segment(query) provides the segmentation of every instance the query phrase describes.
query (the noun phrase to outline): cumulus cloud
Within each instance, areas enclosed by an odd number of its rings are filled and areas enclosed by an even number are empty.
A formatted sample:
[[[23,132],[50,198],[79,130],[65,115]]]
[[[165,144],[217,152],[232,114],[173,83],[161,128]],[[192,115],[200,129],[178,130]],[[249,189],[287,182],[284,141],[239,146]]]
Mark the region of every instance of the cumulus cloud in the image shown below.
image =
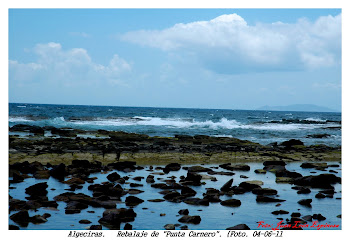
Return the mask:
[[[222,15],[208,21],[199,21],[185,24],[180,23],[164,30],[143,30],[128,32],[121,36],[122,40],[145,46],[157,48],[167,52],[179,52],[185,56],[190,56],[211,70],[221,73],[231,73],[285,70],[314,69],[339,65],[341,57],[341,15],[319,17],[316,21],[312,22],[306,19],[301,19],[292,24],[279,22],[273,23],[259,23],[251,26],[240,16],[236,14]]]
[[[130,73],[131,69],[131,65],[123,59],[116,55],[113,56],[108,65],[104,65],[93,62],[87,51],[85,49],[79,48],[64,50],[59,43],[50,42],[46,44],[37,44],[32,50],[37,58],[35,62],[27,63],[21,63],[15,60],[9,60],[9,71],[10,81],[17,83],[41,82],[52,83],[56,83],[67,86],[99,84],[106,82],[114,84],[123,84],[123,75]]]

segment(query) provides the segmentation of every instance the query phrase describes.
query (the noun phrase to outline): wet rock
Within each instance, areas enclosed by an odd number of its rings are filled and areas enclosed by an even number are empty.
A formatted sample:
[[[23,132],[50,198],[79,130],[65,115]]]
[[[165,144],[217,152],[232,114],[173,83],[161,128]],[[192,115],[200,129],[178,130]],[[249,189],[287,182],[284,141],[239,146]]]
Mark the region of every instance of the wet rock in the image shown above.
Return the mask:
[[[194,196],[198,193],[196,191],[191,188],[187,186],[183,186],[181,189],[181,195],[187,197]]]
[[[91,224],[92,222],[88,220],[84,219],[82,220],[80,220],[79,223],[82,224]]]
[[[312,218],[315,220],[321,221],[326,220],[326,216],[325,218],[322,214],[313,214]]]
[[[217,181],[216,177],[203,174],[199,174],[202,176],[201,180],[210,180],[215,182],[216,181]]]
[[[196,173],[188,172],[186,177],[185,180],[185,181],[189,181],[189,183],[187,184],[192,185],[200,185],[200,184],[202,177],[201,175]]]
[[[81,210],[79,209],[66,209],[65,212],[65,214],[76,214],[81,212]]]
[[[289,212],[284,210],[278,210],[271,212],[272,214],[277,215],[285,214],[289,214]]]
[[[127,198],[126,196],[125,203],[128,206],[137,206],[139,204],[144,202],[145,201],[137,197],[133,196],[128,196]]]
[[[233,179],[231,179],[225,183],[220,189],[222,191],[229,191],[231,188],[233,183]]]
[[[248,191],[251,191],[256,188],[262,188],[259,186],[264,184],[263,183],[262,181],[254,180],[252,181],[245,181],[240,183],[239,186],[240,187]]]
[[[305,186],[309,186],[313,188],[320,188],[329,189],[333,189],[333,188],[332,184],[339,183],[341,182],[341,178],[338,177],[333,174],[319,174],[321,175],[313,176],[313,175],[297,178],[295,179],[293,183],[296,185]]]
[[[219,203],[223,206],[236,207],[242,206],[241,205],[241,201],[237,199],[230,199],[228,200],[222,201]]]
[[[322,168],[327,168],[327,163],[302,163],[300,167],[303,168],[319,168],[324,169]]]
[[[266,174],[266,170],[262,169],[256,169],[254,172],[258,174]]]
[[[312,216],[310,215],[305,215],[307,216],[303,216],[302,219],[306,221],[311,222],[312,220]]]
[[[124,226],[124,230],[132,230],[132,225],[128,223],[127,222]]]
[[[203,206],[209,206],[209,201],[208,199],[192,198],[185,198],[184,200],[183,198],[183,202],[190,205]]]
[[[33,178],[40,179],[48,179],[50,176],[50,171],[46,170],[39,170],[35,172],[33,176],[35,177]]]
[[[48,192],[47,192],[46,188],[48,188],[48,186],[46,182],[41,182],[43,183],[38,183],[34,185],[30,186],[29,187],[25,189],[25,193],[30,195],[31,197],[35,197],[46,196]]]
[[[287,164],[283,161],[266,161],[262,164],[266,167],[267,166],[284,166]]]
[[[123,222],[130,222],[135,220],[136,214],[133,209],[129,209],[122,208],[118,209],[107,209],[107,210],[103,212],[103,216],[98,222],[105,226],[111,229],[120,229],[120,223]]]
[[[162,199],[150,199],[146,201],[153,202],[163,202],[166,200]]]
[[[250,177],[244,175],[240,175],[240,178],[243,178],[246,179]]]
[[[278,183],[291,183],[291,185],[294,181],[294,178],[288,177],[276,177],[275,182]]]
[[[178,213],[181,215],[188,215],[189,214],[189,210],[187,209],[181,209],[183,210],[179,210]]]
[[[164,173],[169,173],[171,171],[179,171],[181,169],[181,165],[177,163],[171,163],[167,165],[166,165],[164,169],[163,170]]]
[[[311,190],[308,188],[304,188],[300,189],[298,192],[297,190],[297,194],[307,194],[311,193]]]
[[[311,207],[312,199],[302,199],[298,201],[299,204],[305,206]]]
[[[66,175],[66,168],[65,164],[62,163],[57,166],[54,166],[50,171],[50,175],[55,178],[59,180],[64,180],[64,178]]]
[[[256,199],[256,202],[260,203],[275,202],[283,202],[287,200],[285,200],[274,198],[268,197],[266,196],[258,195]]]
[[[12,220],[21,226],[22,226],[26,227],[30,221],[30,219],[29,214],[27,210],[24,210],[20,211],[10,216],[11,221]]]
[[[74,184],[76,185],[81,184],[85,184],[85,181],[83,179],[74,177],[68,180],[62,182],[64,183],[67,184]]]
[[[325,195],[319,192],[319,194],[318,192],[315,196],[315,198],[322,199],[326,197]]]
[[[137,169],[136,164],[136,162],[130,161],[121,161],[123,162],[111,163],[107,165],[107,166],[116,170],[126,172],[131,172],[136,170]]]
[[[228,164],[223,164],[218,166],[220,167],[227,170],[234,171],[234,170],[241,171],[248,171],[250,170],[250,166],[245,164],[236,164],[226,163]]]
[[[109,174],[107,177],[108,180],[112,182],[114,182],[120,179],[121,178],[119,174],[116,172],[112,172],[114,173]]]
[[[184,225],[179,227],[181,228],[179,229],[184,230],[188,230],[188,226],[186,225]]]
[[[146,179],[146,183],[155,183],[154,176],[152,175],[148,175]]]
[[[139,194],[144,192],[144,191],[137,189],[129,189],[128,192],[130,194]]]
[[[277,194],[277,190],[269,188],[254,188],[252,191],[253,194],[260,195],[275,195]]]
[[[238,225],[231,227],[226,228],[226,230],[250,230],[250,228],[245,224],[238,224]]]
[[[175,230],[175,225],[173,224],[167,224],[163,227],[167,230]]]
[[[290,139],[292,140],[285,141],[280,144],[282,146],[287,147],[285,148],[290,148],[296,145],[304,145],[304,143],[302,141],[294,139]]]
[[[30,218],[30,221],[34,224],[39,224],[47,222],[47,219],[40,215],[34,215],[34,216]]]
[[[190,166],[188,169],[189,172],[204,172],[213,171],[209,168],[207,168],[200,166]]]
[[[293,212],[291,215],[291,217],[294,217],[298,218],[302,215],[298,212]]]
[[[198,224],[202,221],[201,220],[200,216],[196,215],[194,216],[185,215],[181,217],[178,221],[182,223]]]

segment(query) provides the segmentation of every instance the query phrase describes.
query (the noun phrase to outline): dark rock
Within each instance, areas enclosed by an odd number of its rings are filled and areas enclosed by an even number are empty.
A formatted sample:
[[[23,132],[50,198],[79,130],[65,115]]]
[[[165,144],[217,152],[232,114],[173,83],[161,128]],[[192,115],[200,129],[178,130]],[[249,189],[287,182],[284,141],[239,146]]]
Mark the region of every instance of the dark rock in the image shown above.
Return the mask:
[[[223,191],[229,191],[231,188],[233,183],[233,179],[231,179],[225,183],[221,188],[220,190]]]
[[[275,215],[285,214],[289,214],[289,212],[284,210],[278,210],[271,212],[271,213]]]
[[[232,171],[236,170],[241,171],[248,171],[250,170],[250,166],[245,164],[235,164],[228,163],[224,164],[218,166],[224,169]]]
[[[243,181],[245,182],[241,182],[239,185],[239,187],[240,187],[246,190],[247,191],[252,191],[252,190],[257,188],[261,188],[260,185],[257,184],[249,181]]]
[[[88,220],[82,219],[84,220],[80,220],[79,223],[82,224],[91,224],[92,222]]]
[[[303,168],[327,168],[327,163],[302,163],[300,167]]]
[[[287,200],[278,199],[264,196],[260,195],[258,195],[256,199],[256,202],[260,203],[261,201],[262,203],[269,202],[283,202]]]
[[[198,224],[202,221],[201,220],[200,216],[197,215],[193,216],[185,215],[181,217],[178,221],[182,223],[185,223]]]
[[[32,217],[31,216],[30,221],[34,224],[39,224],[47,222],[47,219],[40,215],[36,215]]]
[[[116,172],[112,172],[114,173],[109,174],[107,177],[108,180],[112,182],[114,182],[118,180],[119,178],[120,180],[120,175]]]
[[[153,202],[163,202],[166,200],[162,199],[150,199],[146,201]]]
[[[326,216],[325,218],[322,214],[313,214],[312,218],[316,220],[321,221],[326,220]]]
[[[118,209],[108,209],[103,212],[103,217],[98,221],[102,224],[109,228],[114,229],[120,228],[120,223],[123,222],[130,222],[135,220],[136,214],[133,209],[129,209],[122,208]]]
[[[283,161],[266,161],[262,164],[265,166],[284,166],[287,164]]]
[[[260,195],[275,195],[277,194],[277,190],[276,190],[269,188],[254,188],[252,191],[253,194]]]
[[[59,180],[64,180],[64,178],[66,175],[66,168],[65,164],[62,163],[57,166],[54,166],[50,171],[50,175],[55,178]]]
[[[173,224],[167,224],[163,227],[167,230],[175,230],[175,225]]]
[[[307,216],[303,216],[302,219],[306,221],[311,222],[312,220],[312,216],[310,215],[305,215]]]
[[[319,194],[318,192],[315,196],[315,198],[321,199],[327,197],[325,195],[319,192]]]
[[[154,177],[153,175],[148,175],[146,179],[146,183],[154,183],[155,182]]]
[[[33,176],[35,177],[33,178],[40,179],[48,179],[50,176],[50,171],[48,170],[39,170],[35,172]]]
[[[29,214],[27,210],[23,210],[21,211],[20,211],[10,216],[10,219],[17,223],[18,224],[22,226],[24,226],[26,227],[30,221],[30,219]]]
[[[222,201],[219,203],[223,206],[236,207],[242,206],[241,205],[241,201],[237,199],[230,199],[228,200]]]
[[[302,188],[304,189],[300,189],[297,193],[298,194],[307,194],[311,193],[311,190],[308,188]]]
[[[191,188],[187,186],[183,186],[181,189],[181,195],[185,196],[186,197],[194,196],[198,193],[196,191]]]
[[[290,139],[292,140],[285,141],[280,144],[281,146],[285,146],[287,148],[291,148],[292,146],[299,145],[304,145],[304,143],[302,141],[294,139]]]
[[[245,224],[239,224],[238,225],[231,227],[225,229],[227,230],[250,230],[250,228]]]
[[[184,200],[183,198],[183,202],[190,205],[203,206],[209,206],[209,201],[208,199],[192,198],[185,198]]]
[[[181,209],[183,210],[179,210],[178,213],[181,215],[188,215],[189,214],[189,210],[187,209]]]
[[[124,230],[132,230],[132,225],[128,223],[127,222],[124,226]]]
[[[253,171],[256,173],[259,174],[266,174],[266,170],[262,169],[257,169]]]
[[[340,183],[341,182],[341,178],[338,177],[333,174],[319,174],[321,175],[313,176],[313,175],[297,178],[295,179],[293,183],[296,185],[306,186],[310,186],[313,188],[320,188],[331,189],[334,187],[330,184]]]
[[[291,215],[291,217],[294,217],[298,218],[302,215],[298,212],[293,212]]]
[[[137,197],[133,196],[128,196],[127,198],[126,196],[125,203],[128,206],[137,206],[139,204],[144,202],[145,201]]]
[[[302,199],[297,202],[301,205],[302,205],[306,206],[311,207],[312,199]]]
[[[46,188],[48,188],[48,186],[46,182],[41,182],[43,183],[38,183],[29,187],[25,189],[25,193],[28,194],[33,197],[44,196],[46,196],[48,192],[47,192]]]
[[[189,172],[204,172],[213,171],[209,168],[207,168],[200,166],[190,166],[188,169]]]

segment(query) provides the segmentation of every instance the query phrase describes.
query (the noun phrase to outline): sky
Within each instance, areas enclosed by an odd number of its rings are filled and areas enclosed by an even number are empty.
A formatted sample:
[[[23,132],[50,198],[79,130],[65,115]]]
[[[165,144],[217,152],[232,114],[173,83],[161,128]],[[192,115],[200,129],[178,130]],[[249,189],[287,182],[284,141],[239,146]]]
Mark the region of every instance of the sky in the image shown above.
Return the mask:
[[[9,9],[9,103],[30,103],[129,106],[195,108],[256,109],[265,105],[276,106],[284,106],[294,104],[313,104],[341,111],[341,9],[335,9]]]

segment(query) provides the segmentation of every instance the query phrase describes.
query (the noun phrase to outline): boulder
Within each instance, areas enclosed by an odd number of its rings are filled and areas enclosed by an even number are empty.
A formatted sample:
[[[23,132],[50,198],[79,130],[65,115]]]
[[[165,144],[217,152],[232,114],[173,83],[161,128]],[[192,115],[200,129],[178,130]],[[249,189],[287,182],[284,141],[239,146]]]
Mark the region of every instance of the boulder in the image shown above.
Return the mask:
[[[202,221],[201,220],[200,216],[196,215],[194,216],[185,215],[181,217],[178,221],[182,223],[198,224]]]
[[[144,200],[134,196],[128,196],[127,198],[126,196],[125,203],[128,206],[137,206],[139,204],[144,202]]]
[[[305,206],[311,207],[312,199],[302,199],[298,201],[299,204]]]
[[[259,195],[258,195],[256,199],[256,202],[261,203],[276,202],[283,202],[287,200],[278,199],[265,196]]]
[[[220,190],[223,191],[229,191],[231,188],[233,183],[233,179],[231,179],[225,183],[221,188]]]
[[[119,178],[120,180],[120,175],[116,172],[112,172],[114,173],[109,174],[107,177],[108,180],[112,182],[114,182],[118,180]]]
[[[222,206],[237,207],[241,206],[241,201],[237,199],[228,199],[230,200],[225,200],[220,202],[220,203]]]

